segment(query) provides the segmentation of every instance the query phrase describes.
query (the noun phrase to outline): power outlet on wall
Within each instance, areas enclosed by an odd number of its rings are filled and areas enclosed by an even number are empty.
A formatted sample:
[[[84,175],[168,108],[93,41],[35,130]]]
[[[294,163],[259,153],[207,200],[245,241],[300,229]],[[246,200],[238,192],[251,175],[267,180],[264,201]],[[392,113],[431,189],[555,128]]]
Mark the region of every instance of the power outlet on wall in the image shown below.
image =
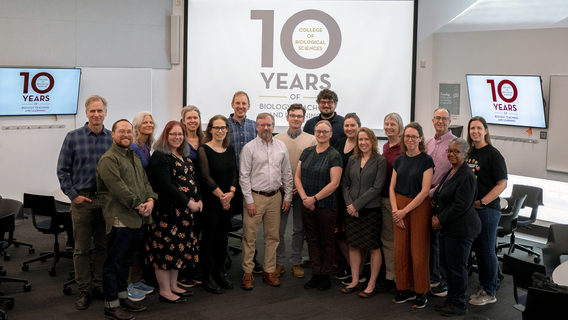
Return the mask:
[[[545,131],[540,131],[540,139],[542,139],[546,140],[547,138],[547,132]]]

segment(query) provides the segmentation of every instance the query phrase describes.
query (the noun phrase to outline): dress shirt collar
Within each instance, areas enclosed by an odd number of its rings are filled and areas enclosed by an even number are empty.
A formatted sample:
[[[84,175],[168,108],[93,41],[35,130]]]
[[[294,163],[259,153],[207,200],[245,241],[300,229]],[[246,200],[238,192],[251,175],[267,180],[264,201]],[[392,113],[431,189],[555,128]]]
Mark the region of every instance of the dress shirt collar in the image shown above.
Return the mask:
[[[300,128],[296,133],[292,133],[288,128],[287,132],[288,136],[292,139],[295,139],[301,135],[303,131]]]
[[[439,137],[436,135],[434,136],[435,140],[439,140],[443,141],[445,140],[449,140],[454,136],[450,129],[449,131],[443,135]]]
[[[106,135],[106,131],[104,125],[103,126],[102,130],[98,134],[93,132],[88,125],[88,122],[86,122],[83,128],[86,135],[90,135],[91,134],[96,135],[101,134]]]

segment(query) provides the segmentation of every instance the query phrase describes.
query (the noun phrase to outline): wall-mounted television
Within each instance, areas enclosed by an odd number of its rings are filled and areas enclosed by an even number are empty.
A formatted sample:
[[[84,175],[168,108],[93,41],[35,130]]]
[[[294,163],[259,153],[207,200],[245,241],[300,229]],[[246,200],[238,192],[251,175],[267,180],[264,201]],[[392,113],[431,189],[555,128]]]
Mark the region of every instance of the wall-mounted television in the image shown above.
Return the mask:
[[[538,128],[546,128],[546,122],[541,80],[541,76],[515,75],[480,75],[468,74],[466,76],[471,112],[472,117],[477,116],[481,116],[490,124],[505,125]]]
[[[29,115],[54,115],[77,114],[77,110],[80,84],[81,69],[77,68],[28,68],[0,67],[0,116]]]

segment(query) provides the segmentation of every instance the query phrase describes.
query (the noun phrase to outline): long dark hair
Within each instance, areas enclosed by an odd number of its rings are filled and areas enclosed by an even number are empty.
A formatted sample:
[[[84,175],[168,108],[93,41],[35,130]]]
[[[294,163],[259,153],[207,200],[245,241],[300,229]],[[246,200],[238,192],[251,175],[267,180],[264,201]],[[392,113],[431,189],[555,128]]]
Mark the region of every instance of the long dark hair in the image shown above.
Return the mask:
[[[469,153],[471,153],[474,149],[474,144],[472,138],[471,140],[470,132],[470,128],[471,124],[473,121],[477,121],[481,122],[484,127],[487,131],[487,132],[484,137],[484,139],[487,144],[491,144],[490,136],[488,128],[488,125],[486,121],[483,117],[479,116],[475,116],[470,119],[468,123],[467,130],[467,142],[469,146],[468,154]]]
[[[408,150],[405,144],[404,134],[408,128],[411,128],[416,129],[419,135],[419,138],[422,138],[420,142],[419,143],[419,148],[420,152],[426,152],[426,148],[424,138],[423,128],[422,127],[419,123],[415,122],[411,122],[404,127],[403,133],[403,137],[401,140],[400,144],[401,148],[401,152],[404,153]]]

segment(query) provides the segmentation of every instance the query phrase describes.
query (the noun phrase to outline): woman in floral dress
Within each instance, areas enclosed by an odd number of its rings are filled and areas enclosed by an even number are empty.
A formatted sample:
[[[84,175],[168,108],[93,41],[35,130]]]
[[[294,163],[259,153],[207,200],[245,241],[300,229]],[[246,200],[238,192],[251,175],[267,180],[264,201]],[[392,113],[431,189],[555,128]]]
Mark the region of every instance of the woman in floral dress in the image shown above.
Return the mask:
[[[179,121],[170,121],[165,127],[161,136],[154,146],[154,151],[149,164],[149,177],[154,191],[158,193],[159,197],[154,209],[153,216],[154,221],[149,228],[149,240],[145,248],[150,252],[146,262],[154,268],[160,289],[160,301],[178,303],[186,301],[183,297],[193,294],[178,287],[177,282],[178,271],[184,269],[198,260],[197,251],[197,239],[193,232],[194,222],[193,213],[202,210],[202,202],[193,164],[189,157],[189,153],[184,126]]]

